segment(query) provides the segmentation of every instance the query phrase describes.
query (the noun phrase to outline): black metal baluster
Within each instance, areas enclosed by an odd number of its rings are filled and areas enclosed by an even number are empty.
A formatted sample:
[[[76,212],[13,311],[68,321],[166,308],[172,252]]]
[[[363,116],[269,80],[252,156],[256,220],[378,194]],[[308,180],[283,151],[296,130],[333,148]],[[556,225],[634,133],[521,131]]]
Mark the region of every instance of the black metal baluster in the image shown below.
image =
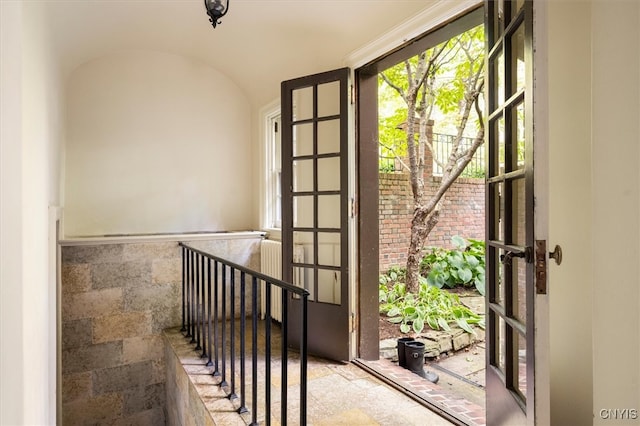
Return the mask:
[[[186,247],[181,247],[182,261],[182,291],[181,295],[182,303],[182,326],[180,330],[182,332],[186,332],[185,321],[186,321],[185,314],[185,305],[186,299],[185,301],[186,294],[185,296],[186,284]]]
[[[191,337],[191,293],[190,288],[191,290],[192,272],[191,268],[192,260],[192,253],[190,249],[187,254],[187,314],[187,325],[186,323],[187,328],[185,338]]]
[[[191,266],[191,297],[192,301],[191,306],[191,331],[190,333],[192,338],[190,342],[192,344],[196,342],[195,336],[196,310],[196,304],[197,302],[195,296],[195,280],[196,282],[195,273],[196,269],[195,268],[195,264],[196,260],[195,256],[195,252],[192,252]]]
[[[219,365],[219,340],[218,331],[219,309],[219,264],[217,260],[214,263],[214,349],[215,353],[214,360],[214,370],[212,374],[214,376],[220,376]]]
[[[200,266],[203,260],[203,256],[197,253],[195,264],[195,329],[195,333],[196,345],[194,349],[197,351],[201,349],[201,329],[202,305],[201,307],[202,302],[201,287],[202,278],[200,272]]]
[[[228,386],[226,379],[226,322],[227,318],[226,313],[226,265],[222,263],[222,300],[221,337],[221,350],[222,378],[220,385],[220,387],[224,387]]]
[[[246,322],[245,314],[246,316],[245,298],[246,294],[245,281],[245,272],[241,271],[240,280],[240,354],[240,377],[241,379],[240,406],[238,410],[239,414],[245,413],[249,410],[246,407],[246,399],[245,354]]]
[[[265,405],[266,415],[265,417],[267,426],[270,426],[271,422],[271,283],[265,281],[266,295],[265,294],[266,299],[265,336]]]
[[[207,258],[207,301],[208,313],[207,318],[208,352],[208,361],[206,366],[213,366],[212,357],[212,300],[211,287],[212,281],[211,268],[212,264],[211,262],[211,258]]]
[[[300,375],[301,379],[300,384],[300,422],[301,426],[305,426],[307,418],[307,366],[308,362],[307,345],[307,337],[308,294],[304,293],[301,297],[302,306],[301,321],[301,328],[300,359],[301,364],[300,367]]]
[[[207,347],[206,326],[207,322],[206,315],[207,311],[206,298],[206,284],[205,286],[206,277],[205,270],[206,272],[205,257],[202,257],[201,262],[201,315],[201,343],[202,351],[201,358],[207,358]]]
[[[287,422],[287,405],[288,383],[288,353],[287,349],[288,341],[288,319],[287,298],[288,290],[282,289],[281,295],[282,317],[282,323],[281,328],[282,332],[281,353],[281,375],[282,379],[281,386],[281,425],[286,426]]]
[[[229,300],[230,306],[230,376],[231,378],[229,400],[237,399],[236,391],[235,361],[235,268],[231,267],[230,270],[230,296]]]
[[[257,426],[258,424],[257,420],[258,402],[258,364],[257,366],[258,358],[258,306],[257,308],[258,300],[257,294],[258,288],[258,281],[255,275],[252,279],[252,421],[250,426]]]

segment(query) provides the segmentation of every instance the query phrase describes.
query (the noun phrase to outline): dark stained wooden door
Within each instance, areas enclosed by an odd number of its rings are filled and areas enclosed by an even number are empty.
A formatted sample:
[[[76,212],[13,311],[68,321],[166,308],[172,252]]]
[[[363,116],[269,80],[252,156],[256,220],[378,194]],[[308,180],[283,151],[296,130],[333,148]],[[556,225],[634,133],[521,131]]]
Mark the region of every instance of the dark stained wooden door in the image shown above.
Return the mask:
[[[345,68],[282,82],[282,201],[283,280],[305,287],[310,293],[308,308],[308,353],[336,360],[350,360],[349,270],[348,266],[349,218],[348,189],[348,91],[349,69]],[[293,318],[298,318],[297,312],[301,309],[299,300],[292,298],[287,302]],[[298,327],[288,327],[294,341],[299,340]]]
[[[487,40],[487,101],[488,105],[487,136],[486,243],[487,253],[487,342],[486,373],[487,425],[509,425],[532,424],[534,413],[534,277],[533,248],[534,244],[533,149],[533,98],[532,2],[523,0],[485,0],[485,20]]]

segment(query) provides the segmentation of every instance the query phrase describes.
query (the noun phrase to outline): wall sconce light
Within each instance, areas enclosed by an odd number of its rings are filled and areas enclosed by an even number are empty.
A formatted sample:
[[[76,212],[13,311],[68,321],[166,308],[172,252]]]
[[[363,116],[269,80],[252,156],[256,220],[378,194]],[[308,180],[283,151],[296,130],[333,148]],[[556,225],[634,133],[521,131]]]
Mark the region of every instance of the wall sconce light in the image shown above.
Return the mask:
[[[220,20],[228,11],[229,7],[229,0],[204,0],[205,7],[210,18],[209,20],[214,28],[221,23]]]

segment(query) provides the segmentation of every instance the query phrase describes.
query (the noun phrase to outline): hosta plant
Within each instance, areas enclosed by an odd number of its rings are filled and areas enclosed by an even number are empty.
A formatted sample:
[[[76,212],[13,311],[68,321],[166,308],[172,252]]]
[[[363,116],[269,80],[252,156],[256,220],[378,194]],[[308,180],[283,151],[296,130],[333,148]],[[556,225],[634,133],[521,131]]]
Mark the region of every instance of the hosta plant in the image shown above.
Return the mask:
[[[435,330],[450,330],[452,324],[456,324],[468,333],[474,333],[472,325],[477,325],[484,329],[484,320],[483,316],[476,314],[460,302],[458,295],[451,293],[429,284],[425,278],[421,280],[419,294],[407,293],[404,282],[391,280],[390,274],[381,275],[379,290],[380,312],[386,315],[390,322],[399,324],[402,333],[414,332],[419,334],[427,326]],[[393,273],[398,276],[397,272]]]
[[[439,288],[445,287],[452,288],[459,286],[468,287],[475,287],[481,295],[485,295],[485,245],[483,241],[452,236],[453,249],[432,248],[423,258],[421,262],[421,269],[429,284]]]

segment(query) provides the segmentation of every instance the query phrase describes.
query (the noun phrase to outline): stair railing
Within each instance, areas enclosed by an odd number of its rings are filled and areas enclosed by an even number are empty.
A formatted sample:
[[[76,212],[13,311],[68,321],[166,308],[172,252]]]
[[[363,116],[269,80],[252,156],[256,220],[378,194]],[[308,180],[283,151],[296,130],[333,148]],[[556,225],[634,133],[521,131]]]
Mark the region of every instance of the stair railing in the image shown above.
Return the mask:
[[[264,418],[267,425],[271,424],[272,397],[271,388],[272,343],[274,338],[271,328],[271,293],[273,286],[282,289],[282,323],[281,348],[280,425],[287,425],[288,390],[286,383],[289,367],[289,340],[288,329],[293,325],[300,327],[300,340],[298,346],[293,348],[299,350],[300,364],[300,415],[299,424],[306,425],[307,410],[307,315],[308,291],[289,283],[271,277],[190,246],[184,243],[178,243],[182,250],[182,331],[199,352],[206,366],[212,367],[211,374],[219,379],[218,385],[223,388],[231,401],[239,398],[238,414],[250,413],[251,425],[258,425],[259,411],[258,367],[259,363],[258,325],[260,305],[258,298],[260,281],[264,282],[266,300],[264,348],[264,388],[261,395],[264,399]],[[288,317],[287,300],[294,297],[301,300],[300,318]],[[251,345],[249,357],[252,367],[249,373],[246,368],[247,318],[251,323]],[[251,409],[247,408],[247,393],[250,393]],[[251,300],[247,310],[247,290]],[[239,361],[239,375],[236,370],[236,361]],[[238,329],[235,321],[239,321]]]

